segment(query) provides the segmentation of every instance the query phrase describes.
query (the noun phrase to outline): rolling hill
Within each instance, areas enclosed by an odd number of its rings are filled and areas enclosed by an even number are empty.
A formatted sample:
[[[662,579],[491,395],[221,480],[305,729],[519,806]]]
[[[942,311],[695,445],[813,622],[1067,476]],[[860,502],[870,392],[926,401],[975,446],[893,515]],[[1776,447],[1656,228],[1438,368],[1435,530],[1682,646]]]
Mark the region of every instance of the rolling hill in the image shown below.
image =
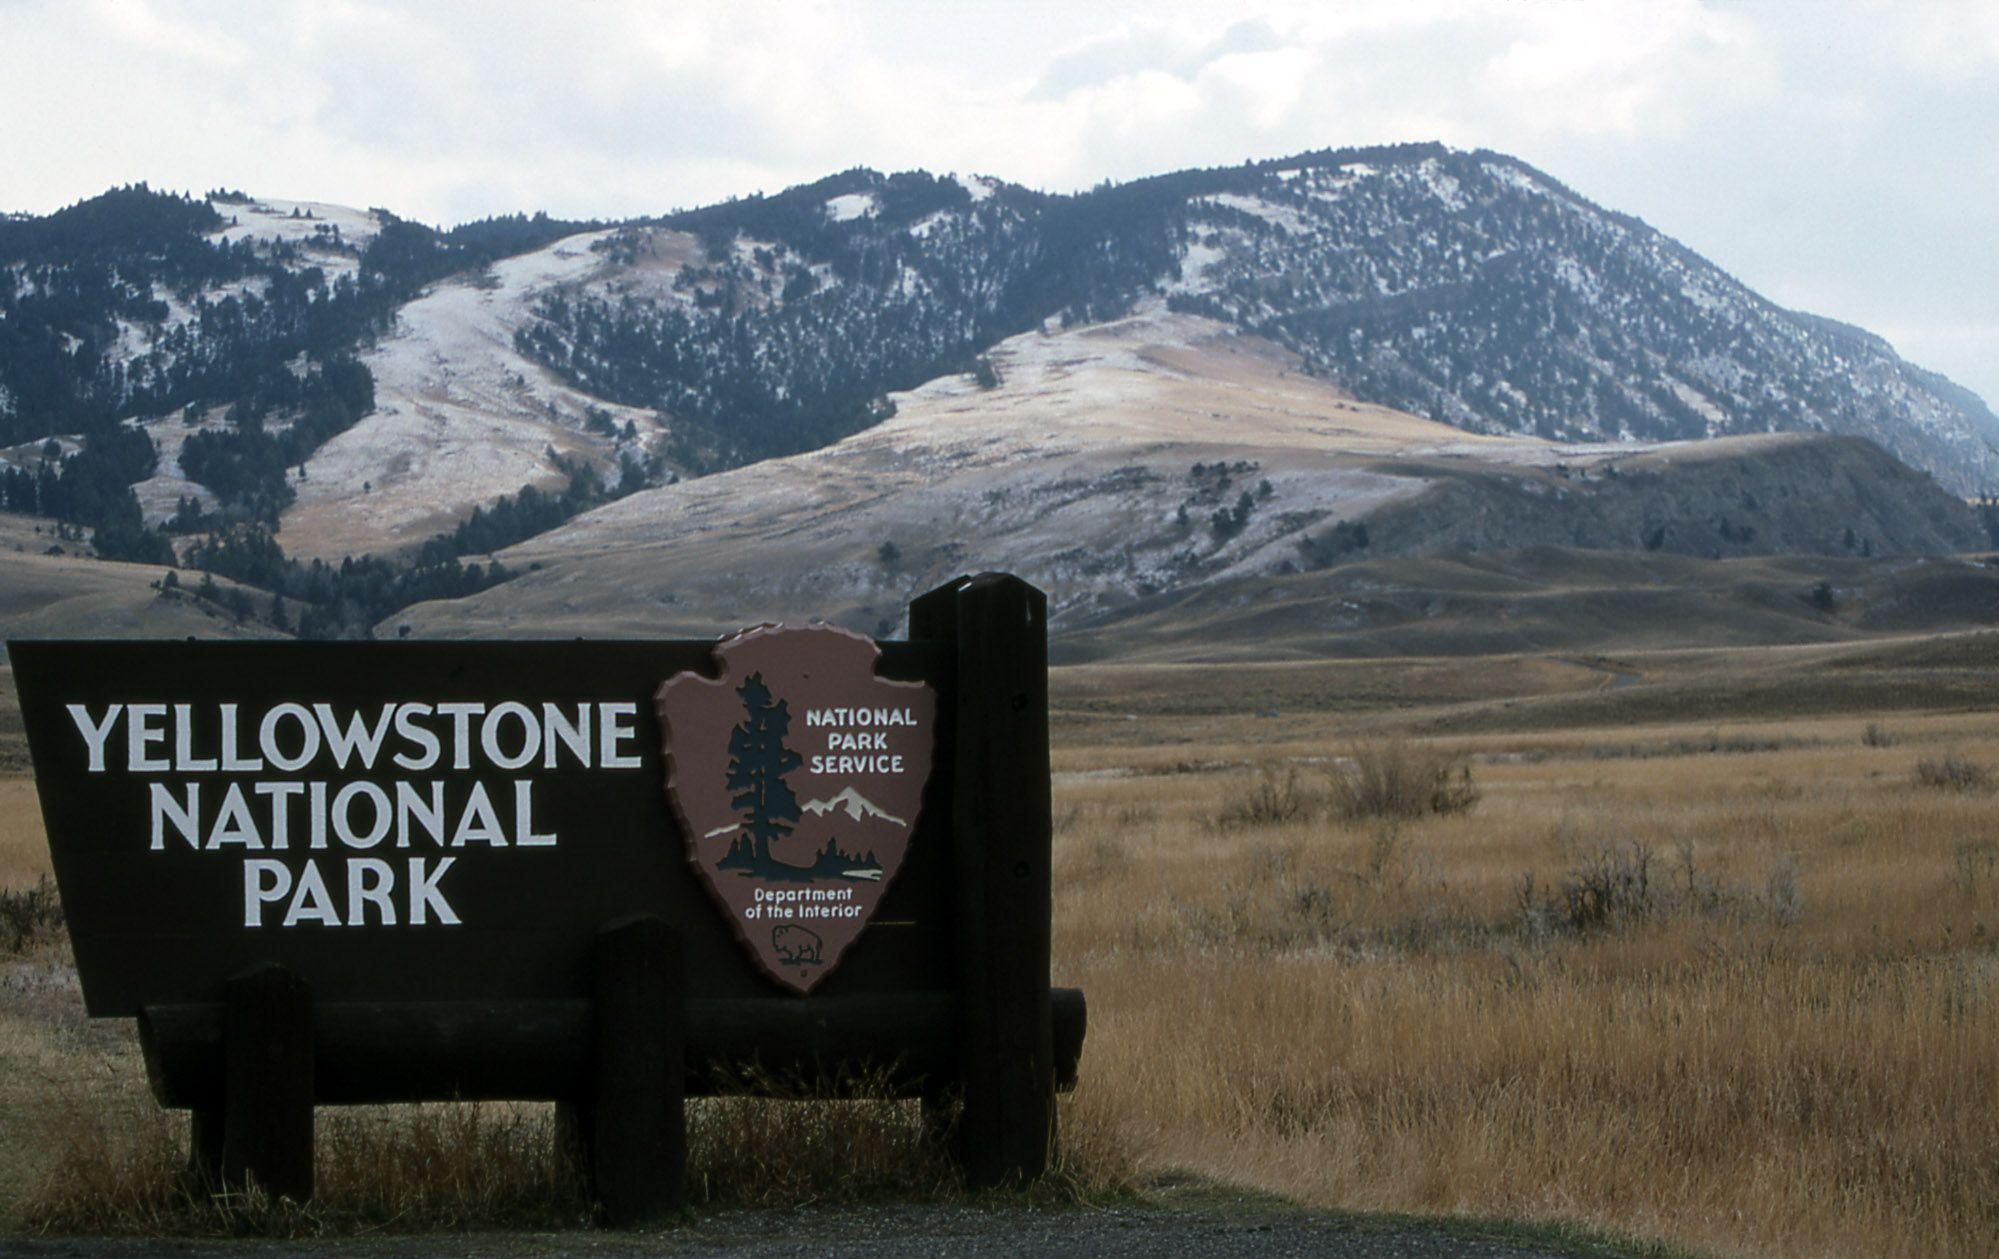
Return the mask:
[[[854,170],[791,189],[619,224],[514,216],[438,231],[391,213],[217,191],[196,199],[129,186],[47,216],[0,218],[0,506],[89,538],[101,558],[199,569],[258,590],[275,630],[325,634],[695,632],[771,616],[828,616],[872,632],[893,629],[908,593],[967,567],[1012,567],[1052,590],[1061,633],[1094,633],[1349,567],[1540,549],[1719,561],[1806,554],[1852,564],[1969,552],[1992,539],[1964,498],[1999,482],[1998,423],[1981,401],[1860,330],[1772,305],[1678,243],[1503,154],[1412,145],[1312,153],[1053,196],[992,179]]]
[[[1642,586],[1670,567],[1676,588],[1730,585],[1685,578],[1706,560],[1778,554],[1842,557],[1850,574],[1880,559],[1956,553],[1982,540],[1967,507],[1868,443],[1820,435],[1771,435],[1679,443],[1589,444],[1475,435],[1364,403],[1302,370],[1288,351],[1214,321],[1155,308],[1118,321],[1013,337],[992,350],[989,388],[968,374],[895,395],[896,417],[828,448],[632,494],[500,554],[516,579],[473,597],[404,609],[378,630],[426,635],[665,634],[778,617],[826,617],[867,632],[892,633],[908,597],[961,571],[996,567],[1020,573],[1050,591],[1053,628],[1102,638],[1111,626],[1229,602],[1268,632],[1284,591],[1336,590],[1340,574],[1366,585],[1421,558],[1540,547],[1634,555],[1614,571]],[[1750,635],[1764,640],[1807,631],[1790,616]],[[1635,619],[1661,630],[1658,605]]]

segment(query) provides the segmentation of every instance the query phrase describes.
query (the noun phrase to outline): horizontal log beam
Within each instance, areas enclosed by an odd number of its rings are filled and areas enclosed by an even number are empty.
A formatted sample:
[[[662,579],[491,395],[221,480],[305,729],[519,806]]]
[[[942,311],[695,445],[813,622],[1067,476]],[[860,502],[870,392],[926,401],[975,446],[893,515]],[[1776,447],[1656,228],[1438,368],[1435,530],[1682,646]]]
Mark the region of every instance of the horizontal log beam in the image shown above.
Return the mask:
[[[314,1100],[320,1104],[366,1104],[440,1100],[555,1100],[585,1096],[589,1087],[592,1015],[589,1001],[325,1004],[314,1008]],[[852,1092],[858,1084],[884,1087],[895,1096],[917,1096],[925,1082],[951,1081],[956,1077],[955,1006],[950,992],[800,1000],[696,1000],[688,1003],[686,1025],[688,1095],[757,1093],[774,1082],[830,1097]],[[137,1020],[152,1093],[165,1108],[212,1106],[223,1094],[224,1009],[217,1003],[147,1006]],[[1056,1083],[1064,1091],[1074,1086],[1087,1020],[1082,990],[1052,989]]]

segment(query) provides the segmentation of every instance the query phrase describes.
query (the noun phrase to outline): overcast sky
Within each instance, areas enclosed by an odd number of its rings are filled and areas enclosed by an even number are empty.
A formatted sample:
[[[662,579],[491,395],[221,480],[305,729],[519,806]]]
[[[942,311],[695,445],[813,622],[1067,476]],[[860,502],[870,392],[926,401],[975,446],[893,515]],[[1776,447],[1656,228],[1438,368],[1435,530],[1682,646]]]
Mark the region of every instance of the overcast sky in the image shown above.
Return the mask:
[[[123,182],[377,205],[438,225],[523,209],[577,217],[635,216],[804,181],[854,165],[986,173],[1056,192],[1170,170],[1349,144],[1430,139],[1515,153],[1603,204],[1647,219],[1779,302],[1858,323],[1885,335],[1908,357],[1999,399],[1999,2],[1967,0],[1334,0],[1300,4],[1039,2],[539,3],[0,0],[0,210],[47,211]]]

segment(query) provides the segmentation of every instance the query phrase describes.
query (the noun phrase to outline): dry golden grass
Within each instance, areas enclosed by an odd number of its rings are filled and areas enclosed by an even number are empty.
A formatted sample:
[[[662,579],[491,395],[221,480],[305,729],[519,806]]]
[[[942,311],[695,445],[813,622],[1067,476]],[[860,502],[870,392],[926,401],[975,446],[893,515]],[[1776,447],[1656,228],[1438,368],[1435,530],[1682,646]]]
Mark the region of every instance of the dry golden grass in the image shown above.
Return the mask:
[[[1729,1255],[1991,1255],[1999,1242],[1999,792],[1924,784],[1921,761],[1999,765],[1999,715],[1937,696],[1934,713],[1877,708],[1729,721],[1708,715],[1690,683],[1671,721],[1561,725],[1539,708],[1507,727],[1509,689],[1456,664],[1436,665],[1431,694],[1406,695],[1385,682],[1351,709],[1337,693],[1357,672],[1274,669],[1256,685],[1319,695],[1280,719],[1226,707],[1227,669],[1138,688],[1130,721],[1091,698],[1087,718],[1057,728],[1055,981],[1088,990],[1092,1022],[1078,1092],[1064,1103],[1065,1187],[1087,1196],[1156,1172],[1186,1170],[1334,1206],[1582,1222]],[[40,1218],[186,1230],[186,1206],[169,1199],[184,1122],[152,1111],[128,1027],[87,1025],[57,944],[0,966],[0,1214]],[[259,1222],[298,1232],[394,1219],[398,1228],[573,1218],[548,1151],[546,1108],[401,1108],[330,1115],[318,1216]],[[946,1193],[905,1103],[875,1103],[828,1129],[829,1107],[778,1103],[708,1103],[696,1114],[698,1193],[710,1201],[783,1202],[839,1191]],[[1348,822],[1333,804],[1342,755],[1394,736],[1441,764],[1467,757],[1481,798],[1469,811]],[[20,782],[0,782],[0,882],[21,887],[46,867],[31,797]],[[394,1170],[394,1181],[342,1178],[341,1165]],[[477,1152],[514,1170],[463,1176]],[[768,1161],[773,1149],[807,1152],[789,1168]],[[1095,685],[1060,678],[1072,699]]]
[[[160,1111],[141,1093],[122,1088],[112,1095],[44,1103],[63,1118],[54,1156],[21,1203],[17,1224],[36,1233],[208,1236],[234,1233],[292,1237],[365,1233],[575,1228],[591,1218],[584,1186],[559,1148],[550,1105],[454,1103],[324,1110],[316,1118],[314,1199],[303,1206],[256,1192],[217,1194],[186,1177],[186,1117]],[[880,1099],[806,1102],[761,1098],[698,1099],[689,1103],[689,1202],[697,1209],[855,1203],[893,1199],[949,1200],[960,1195],[956,1173],[941,1146],[925,1138],[915,1102]],[[1063,1153],[1037,1200],[1087,1200],[1124,1193],[1130,1183],[1130,1161],[1088,1113],[1065,1107]]]
[[[1332,809],[1259,825],[1234,817],[1285,772],[1265,746],[1207,747],[1208,771],[1160,772],[1159,750],[1072,750],[1058,796],[1057,980],[1087,989],[1093,1013],[1079,1099],[1113,1117],[1149,1165],[1187,1168],[1329,1205],[1580,1221],[1726,1253],[1785,1255],[1999,1254],[1999,796],[1921,786],[1912,765],[1934,747],[1989,761],[1999,746],[1999,716],[1896,718],[1894,747],[1867,746],[1860,719],[1798,721],[1743,729],[1592,730],[1448,744],[1448,751],[1486,750],[1474,769],[1485,798],[1467,814],[1346,825]],[[1630,913],[1570,918],[1563,896],[1612,870],[1647,875]],[[1333,771],[1341,740],[1277,745],[1304,785]]]
[[[39,806],[31,779],[23,777],[0,777],[0,889],[30,887],[51,870]]]

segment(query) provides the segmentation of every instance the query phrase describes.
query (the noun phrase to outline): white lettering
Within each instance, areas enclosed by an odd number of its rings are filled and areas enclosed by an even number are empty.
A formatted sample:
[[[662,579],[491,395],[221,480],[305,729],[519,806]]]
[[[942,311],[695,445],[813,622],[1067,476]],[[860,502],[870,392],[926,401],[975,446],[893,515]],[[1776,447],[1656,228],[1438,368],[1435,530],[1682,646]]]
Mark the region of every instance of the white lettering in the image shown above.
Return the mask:
[[[542,705],[542,718],[544,729],[543,769],[556,768],[558,741],[569,750],[581,767],[590,769],[592,762],[590,747],[590,704],[577,704],[576,724],[571,725],[559,707],[551,702]]]
[[[636,732],[631,723],[636,719],[636,705],[631,703],[605,703],[600,705],[601,726],[599,763],[605,769],[628,769],[641,767],[642,761],[637,754],[622,754],[618,749],[622,743],[636,738]]]
[[[329,703],[314,704],[314,712],[338,767],[345,769],[356,750],[360,751],[360,769],[372,770],[391,721],[391,710],[385,706],[380,712],[372,730],[368,729],[359,711],[351,713],[346,729],[341,729]]]
[[[387,862],[372,858],[353,858],[347,862],[348,926],[366,926],[366,906],[372,904],[377,908],[381,925],[396,926],[397,918],[391,894],[395,883],[393,871]]]
[[[88,773],[105,773],[105,746],[110,732],[124,708],[124,704],[112,704],[107,710],[101,724],[92,723],[85,705],[69,704],[66,708],[84,739],[88,750]]]
[[[291,798],[304,794],[305,785],[297,782],[268,782],[256,784],[253,789],[256,794],[270,798],[271,835],[270,846],[273,850],[285,851],[288,847],[289,806]]]
[[[312,921],[335,927],[341,926],[342,922],[333,904],[330,893],[315,861],[308,861],[289,902],[282,926],[291,927],[302,921]]]
[[[408,848],[413,820],[422,826],[434,844],[442,848],[445,843],[444,798],[442,782],[434,781],[430,785],[430,799],[425,803],[412,784],[400,782],[396,784],[397,831],[397,848]]]
[[[554,833],[535,833],[532,829],[532,780],[515,780],[514,787],[515,819],[514,844],[518,847],[541,846],[553,846],[558,841]]]
[[[148,757],[147,750],[152,744],[166,742],[167,732],[153,723],[165,717],[166,709],[165,704],[131,704],[128,709],[128,770],[133,773],[166,773],[171,767],[170,762],[163,758]]]
[[[481,727],[481,745],[487,760],[499,768],[509,770],[519,769],[534,760],[540,754],[541,732],[540,724],[533,711],[521,703],[509,701],[495,706],[487,715]],[[500,724],[508,717],[518,721],[522,729],[521,743],[517,752],[509,754],[502,751],[500,737]]]
[[[228,787],[207,841],[207,848],[211,851],[228,844],[239,844],[250,850],[262,850],[264,845],[240,785],[232,783]]]
[[[259,727],[259,744],[263,755],[274,767],[286,772],[297,771],[312,761],[320,751],[320,730],[311,712],[298,703],[281,703],[266,713]],[[286,756],[277,739],[279,723],[288,717],[300,730],[299,752]]]
[[[814,774],[844,775],[849,774],[900,774],[904,772],[904,759],[901,754],[860,756],[815,754],[809,759],[808,772]]]
[[[263,769],[264,763],[261,758],[245,758],[241,756],[238,747],[238,705],[234,703],[225,703],[220,706],[222,759],[220,768],[226,772],[255,772]]]
[[[175,767],[178,772],[193,773],[214,771],[218,766],[217,760],[210,758],[196,759],[192,749],[192,704],[176,704],[175,709]]]
[[[282,862],[272,859],[248,859],[244,865],[244,924],[246,928],[262,927],[262,906],[282,899],[289,891],[292,879],[289,870]]]
[[[386,836],[392,824],[394,813],[387,794],[373,782],[360,781],[346,785],[334,796],[332,822],[335,838],[350,848],[372,848]],[[352,802],[358,797],[367,797],[372,807],[371,829],[364,833],[356,832],[351,817]]]
[[[151,808],[150,845],[151,851],[161,851],[164,847],[164,823],[171,821],[191,848],[199,851],[198,817],[199,783],[186,783],[186,800],[184,808],[176,801],[166,785],[153,782],[150,786]]]
[[[415,718],[429,715],[434,711],[429,704],[410,703],[398,706],[394,721],[396,733],[404,740],[421,750],[415,757],[399,751],[393,758],[394,762],[403,768],[414,771],[428,770],[437,763],[441,750],[439,740],[427,727],[416,724]]]
[[[485,704],[468,702],[438,703],[436,710],[438,714],[453,719],[453,768],[461,770],[469,768],[470,719],[485,711]]]
[[[321,780],[307,783],[309,800],[308,813],[310,825],[309,847],[314,850],[322,850],[327,847],[326,824],[327,800],[327,784]]]
[[[498,818],[483,784],[475,783],[451,841],[453,847],[460,847],[468,843],[481,842],[504,847],[507,842],[501,830]]]
[[[457,925],[460,921],[438,889],[437,884],[456,859],[448,857],[440,859],[434,871],[426,875],[426,859],[418,858],[411,861],[409,893],[409,920],[412,925],[427,925],[429,910],[434,909],[441,925]]]

